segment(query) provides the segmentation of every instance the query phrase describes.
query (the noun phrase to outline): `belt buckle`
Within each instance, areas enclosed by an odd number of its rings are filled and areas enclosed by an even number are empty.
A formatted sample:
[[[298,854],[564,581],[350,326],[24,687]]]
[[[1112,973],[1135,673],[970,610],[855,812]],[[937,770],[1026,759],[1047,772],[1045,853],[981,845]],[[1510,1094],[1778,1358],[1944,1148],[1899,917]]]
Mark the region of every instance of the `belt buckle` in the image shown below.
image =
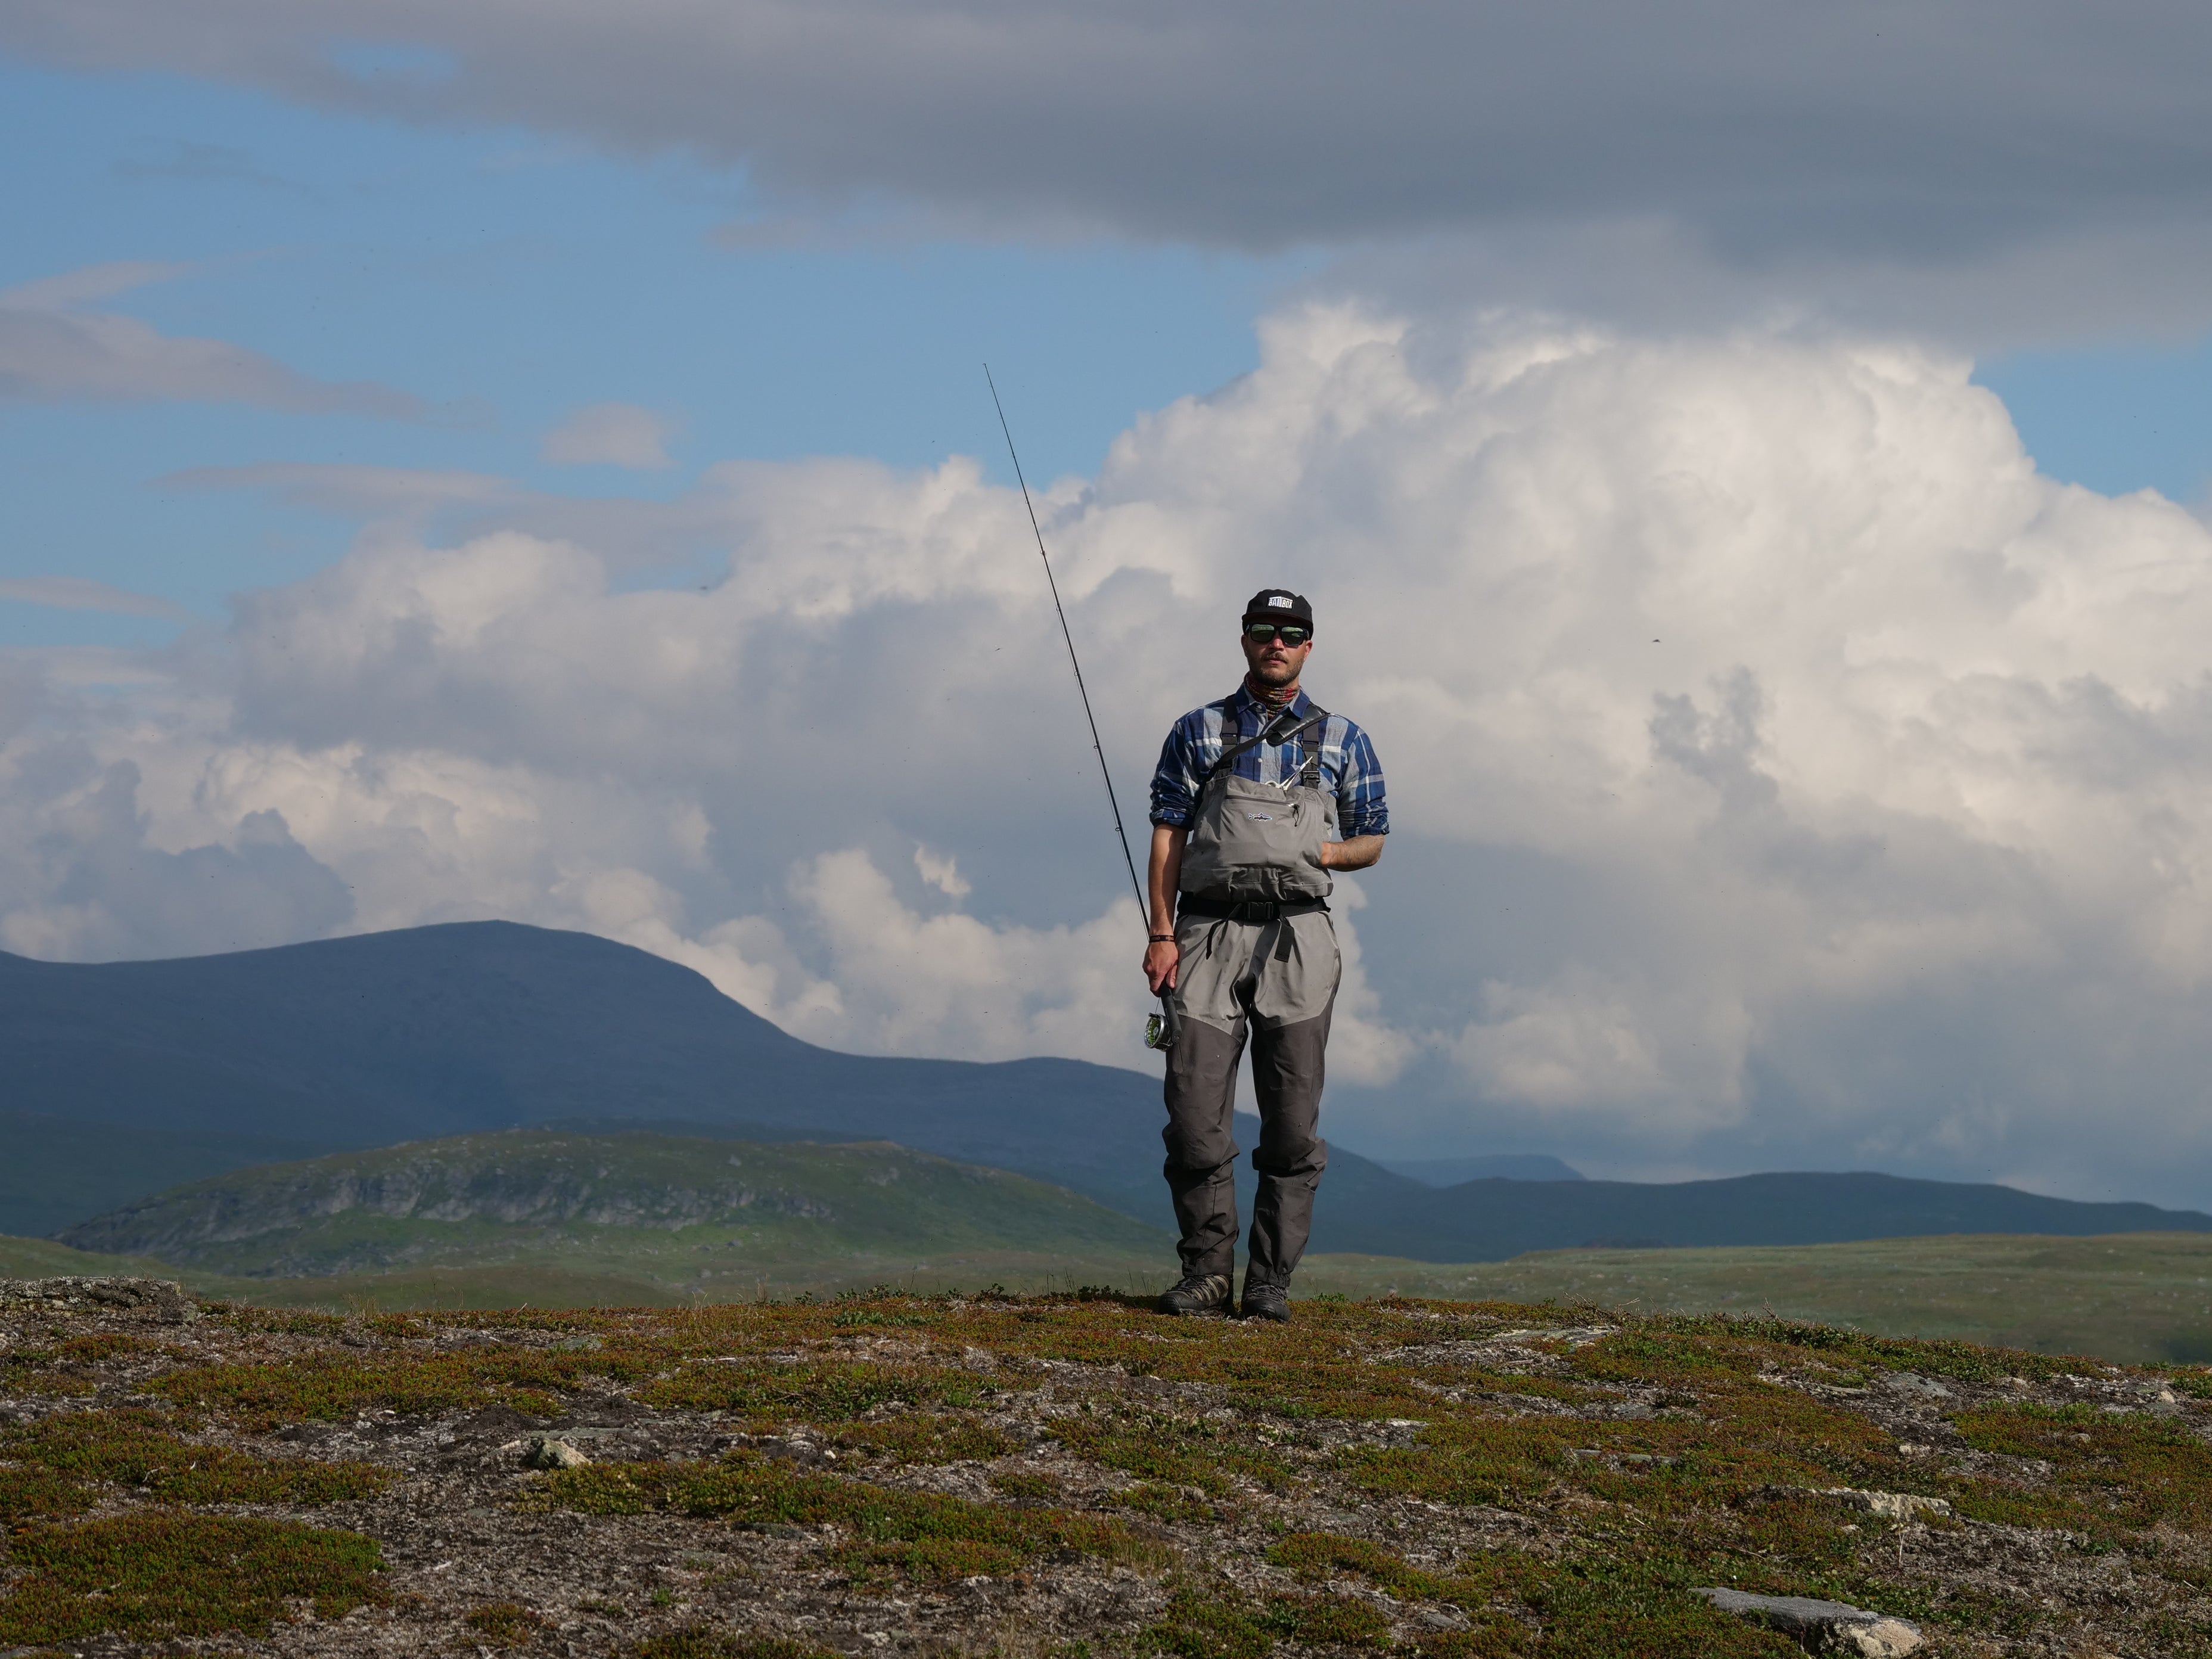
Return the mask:
[[[1276,920],[1278,907],[1273,902],[1255,901],[1242,901],[1236,902],[1233,908],[1232,919],[1243,924],[1261,924]]]

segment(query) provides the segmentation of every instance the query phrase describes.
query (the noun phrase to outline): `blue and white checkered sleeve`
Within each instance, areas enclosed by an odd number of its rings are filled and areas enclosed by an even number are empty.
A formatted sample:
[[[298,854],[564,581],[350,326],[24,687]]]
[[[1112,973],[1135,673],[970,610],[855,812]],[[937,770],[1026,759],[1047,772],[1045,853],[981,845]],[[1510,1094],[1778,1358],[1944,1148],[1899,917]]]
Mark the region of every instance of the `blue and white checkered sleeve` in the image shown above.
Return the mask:
[[[1164,743],[1151,787],[1151,822],[1172,827],[1188,827],[1194,811],[1200,775],[1200,750],[1203,734],[1203,709],[1182,717],[1171,729]]]
[[[1390,830],[1383,774],[1371,741],[1359,727],[1348,724],[1342,748],[1343,762],[1338,781],[1338,807],[1339,833],[1346,839],[1364,836],[1386,836]]]

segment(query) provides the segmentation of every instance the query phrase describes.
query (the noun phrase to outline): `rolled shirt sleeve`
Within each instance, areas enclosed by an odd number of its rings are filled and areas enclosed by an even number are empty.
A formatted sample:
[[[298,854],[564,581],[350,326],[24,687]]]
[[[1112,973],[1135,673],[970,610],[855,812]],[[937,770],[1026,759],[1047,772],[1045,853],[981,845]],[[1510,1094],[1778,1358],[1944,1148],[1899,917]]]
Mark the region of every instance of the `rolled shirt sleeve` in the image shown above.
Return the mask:
[[[1346,721],[1337,781],[1339,834],[1346,839],[1365,836],[1387,836],[1390,830],[1384,777],[1371,740],[1363,730]]]
[[[1194,813],[1198,790],[1210,760],[1203,756],[1205,709],[1194,710],[1177,721],[1166,738],[1151,786],[1151,821],[1155,824],[1187,829]],[[1217,756],[1221,747],[1217,738],[1212,750]]]

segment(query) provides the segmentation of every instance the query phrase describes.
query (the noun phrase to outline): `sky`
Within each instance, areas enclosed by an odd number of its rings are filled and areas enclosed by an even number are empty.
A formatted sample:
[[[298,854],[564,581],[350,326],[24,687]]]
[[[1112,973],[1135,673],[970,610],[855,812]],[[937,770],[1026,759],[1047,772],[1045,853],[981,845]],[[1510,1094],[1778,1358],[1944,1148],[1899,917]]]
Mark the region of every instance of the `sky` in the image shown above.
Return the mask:
[[[2212,689],[2204,662],[2212,595],[2212,125],[2193,79],[2212,21],[2181,6],[1395,5],[641,0],[629,8],[417,0],[20,0],[0,15],[0,947],[58,961],[177,956],[490,915],[605,933],[687,963],[790,1031],[842,1049],[987,1059],[1054,1053],[1146,1070],[1137,919],[983,368],[1004,395],[1127,807],[1171,719],[1235,683],[1234,609],[1256,586],[1290,584],[1317,605],[1311,690],[1371,732],[1390,781],[1395,829],[1382,864],[1341,885],[1346,951],[1327,1133],[1380,1157],[1540,1151],[1629,1179],[1854,1168],[2212,1207]]]

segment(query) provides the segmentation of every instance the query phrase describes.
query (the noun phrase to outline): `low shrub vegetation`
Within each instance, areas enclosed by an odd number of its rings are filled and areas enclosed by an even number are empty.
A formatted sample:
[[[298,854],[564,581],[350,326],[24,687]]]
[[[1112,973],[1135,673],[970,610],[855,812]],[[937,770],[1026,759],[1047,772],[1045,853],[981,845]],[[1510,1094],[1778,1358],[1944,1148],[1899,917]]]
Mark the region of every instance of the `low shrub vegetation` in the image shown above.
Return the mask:
[[[617,1515],[662,1510],[761,1527],[837,1525],[849,1535],[831,1552],[846,1568],[867,1577],[895,1573],[916,1580],[941,1581],[1011,1572],[1055,1551],[1103,1555],[1127,1541],[1126,1529],[1098,1516],[1049,1509],[1022,1509],[891,1487],[843,1476],[794,1470],[787,1463],[741,1455],[712,1465],[598,1466],[561,1471],[546,1482],[544,1502],[588,1513]]]
[[[2212,1655],[2212,1372],[1904,1341],[1774,1319],[1627,1317],[1583,1306],[1302,1300],[1289,1327],[1163,1319],[1116,1294],[931,1298],[882,1291],[832,1300],[648,1310],[307,1316],[222,1309],[175,1343],[44,1320],[0,1352],[0,1383],[26,1406],[0,1434],[0,1522],[10,1533],[0,1645],[264,1636],[309,1614],[404,1621],[417,1645],[549,1651],[583,1622],[636,1659],[827,1659],[922,1624],[945,1648],[1043,1659],[1252,1659],[1328,1652],[1472,1659],[1651,1659],[1654,1655],[1782,1656],[1802,1650],[1692,1595],[1702,1585],[1842,1600],[1917,1620],[1960,1654],[1986,1639],[2033,1651]],[[416,1541],[398,1592],[386,1595],[374,1536],[387,1519]],[[524,1469],[535,1438],[569,1437],[585,1464]],[[514,1598],[548,1581],[562,1585],[557,1616]],[[537,1577],[492,1576],[514,1551],[535,1552]],[[313,1528],[289,1510],[333,1505],[344,1529]],[[322,1462],[269,1436],[346,1449]],[[1005,1580],[1020,1585],[1021,1626],[1006,1626]]]
[[[167,1419],[147,1409],[63,1413],[0,1435],[0,1456],[44,1469],[52,1475],[134,1487],[166,1501],[199,1504],[236,1503],[319,1504],[375,1496],[398,1479],[393,1471],[363,1462],[328,1463],[294,1459],[269,1459],[216,1445],[191,1443],[179,1437]]]
[[[10,1539],[10,1557],[20,1575],[0,1598],[0,1642],[28,1644],[65,1641],[110,1632],[131,1638],[163,1640],[238,1632],[265,1635],[295,1601],[311,1606],[318,1618],[329,1620],[380,1597],[380,1552],[376,1541],[359,1534],[246,1517],[154,1510],[72,1523],[22,1527]]]

